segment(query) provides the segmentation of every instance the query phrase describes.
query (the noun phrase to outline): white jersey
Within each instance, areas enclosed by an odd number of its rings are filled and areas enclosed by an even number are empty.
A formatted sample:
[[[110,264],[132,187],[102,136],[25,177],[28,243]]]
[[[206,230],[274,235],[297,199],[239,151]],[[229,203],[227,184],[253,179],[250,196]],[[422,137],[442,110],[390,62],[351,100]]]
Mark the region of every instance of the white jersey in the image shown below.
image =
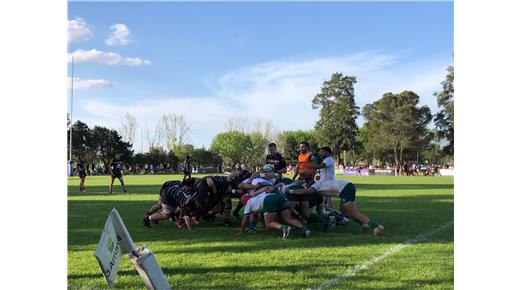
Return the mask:
[[[327,180],[321,181],[321,180],[317,182],[310,186],[313,188],[317,191],[326,192],[332,192],[337,193],[339,194],[348,183],[351,183],[349,181],[341,180]]]
[[[320,181],[324,181],[335,180],[335,174],[334,161],[332,157],[330,156],[328,156],[328,157],[324,159],[322,163],[327,167],[320,169]]]
[[[250,198],[247,202],[244,208],[244,215],[248,215],[252,213],[257,213],[262,212],[263,208],[263,204],[265,197],[269,194],[264,192],[255,196]]]
[[[254,186],[256,186],[258,184],[262,183],[266,184],[273,185],[276,180],[276,179],[267,180],[263,178],[256,178],[252,180],[251,184]]]

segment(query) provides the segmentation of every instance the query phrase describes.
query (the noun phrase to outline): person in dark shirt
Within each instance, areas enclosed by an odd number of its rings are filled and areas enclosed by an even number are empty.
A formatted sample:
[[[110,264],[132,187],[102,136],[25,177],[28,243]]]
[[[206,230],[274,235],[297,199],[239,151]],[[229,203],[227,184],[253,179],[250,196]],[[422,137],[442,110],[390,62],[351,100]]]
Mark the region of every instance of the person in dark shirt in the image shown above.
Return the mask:
[[[206,199],[204,213],[205,211],[205,218],[210,221],[214,219],[215,214],[220,213],[224,213],[224,225],[228,226],[231,225],[229,217],[230,217],[231,206],[232,178],[231,176],[206,176],[199,181],[196,186],[197,193],[202,197]]]
[[[86,192],[85,185],[85,181],[87,173],[87,164],[84,160],[80,160],[77,165],[78,177],[79,175],[80,181],[80,192]]]
[[[123,165],[122,161],[119,160],[119,156],[117,154],[116,157],[110,161],[109,168],[109,172],[111,176],[111,181],[109,187],[109,194],[113,193],[112,192],[114,180],[117,178],[122,186],[125,193],[127,193],[127,190],[125,185],[124,182],[122,174],[123,169]]]
[[[191,159],[190,155],[187,155],[184,162],[183,163],[183,171],[184,175],[183,180],[186,180],[187,178],[191,178],[192,167],[191,163]]]
[[[176,210],[180,209],[180,215],[185,221],[189,230],[190,228],[188,209],[196,194],[190,185],[182,182],[170,181],[165,183],[164,183],[160,191],[160,202],[162,210],[160,213],[156,213],[149,215],[145,215],[143,222],[146,227],[151,227],[151,222],[156,223],[160,220],[165,220],[169,218],[173,218]]]
[[[266,157],[266,164],[270,164],[274,166],[274,172],[277,173],[282,174],[287,172],[285,159],[281,156],[281,154],[277,152],[277,147],[275,143],[270,143],[268,146],[268,154]]]

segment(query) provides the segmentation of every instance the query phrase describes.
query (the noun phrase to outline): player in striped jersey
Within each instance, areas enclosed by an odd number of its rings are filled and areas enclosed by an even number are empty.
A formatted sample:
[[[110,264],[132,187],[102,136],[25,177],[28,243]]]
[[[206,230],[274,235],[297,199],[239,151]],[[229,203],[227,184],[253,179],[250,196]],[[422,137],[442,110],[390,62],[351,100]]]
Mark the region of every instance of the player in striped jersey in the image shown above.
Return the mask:
[[[143,218],[143,222],[145,226],[150,227],[150,222],[161,220],[165,220],[173,216],[173,215],[178,207],[181,210],[180,215],[184,218],[190,230],[189,216],[186,212],[195,196],[194,190],[190,186],[181,183],[171,182],[166,182],[163,186],[160,192],[160,199],[162,211],[161,213],[156,213],[148,216],[148,215]]]
[[[145,217],[153,214],[159,210],[162,209],[161,202],[161,198],[160,198],[162,190],[165,188],[171,187],[175,185],[179,185],[184,186],[193,187],[196,181],[196,179],[194,178],[190,178],[182,181],[176,180],[171,180],[164,183],[163,184],[159,192],[159,198],[158,202],[151,207],[145,214]],[[159,223],[158,219],[153,221],[154,225]]]
[[[232,176],[205,176],[196,184],[196,190],[198,194],[206,199],[205,205],[206,219],[212,221],[217,213],[224,213],[224,224],[229,227],[230,223],[231,199],[232,186],[231,188]]]

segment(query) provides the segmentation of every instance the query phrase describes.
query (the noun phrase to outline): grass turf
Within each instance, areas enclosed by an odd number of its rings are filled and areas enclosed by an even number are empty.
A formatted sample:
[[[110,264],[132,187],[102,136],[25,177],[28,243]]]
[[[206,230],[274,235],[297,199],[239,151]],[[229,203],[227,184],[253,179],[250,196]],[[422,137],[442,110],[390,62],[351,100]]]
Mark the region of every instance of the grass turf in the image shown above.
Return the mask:
[[[125,195],[116,179],[113,195],[107,195],[109,176],[88,176],[86,181],[87,193],[79,193],[79,177],[68,178],[68,284],[70,289],[99,289],[108,287],[93,255],[107,216],[112,207],[117,207],[137,247],[145,243],[155,253],[172,289],[299,289],[318,286],[398,244],[453,220],[453,177],[399,177],[387,176],[352,177],[348,179],[357,185],[357,207],[368,216],[384,225],[386,230],[381,237],[360,234],[358,225],[352,222],[345,226],[339,226],[330,234],[322,233],[319,224],[311,225],[312,234],[309,240],[301,238],[295,232],[285,241],[281,240],[279,232],[267,231],[260,227],[256,234],[235,235],[239,221],[231,217],[235,227],[227,228],[223,226],[221,216],[212,224],[197,225],[192,233],[177,229],[169,222],[164,222],[150,229],[142,226],[141,219],[145,211],[158,200],[158,191],[164,181],[183,178],[179,175],[157,175],[153,176],[125,176],[125,182],[128,186],[129,193]],[[453,225],[426,240],[412,245],[350,278],[333,285],[329,289],[453,289]],[[124,256],[121,261],[115,289],[144,289],[144,285],[129,260]],[[335,197],[334,202],[336,209],[339,201]]]

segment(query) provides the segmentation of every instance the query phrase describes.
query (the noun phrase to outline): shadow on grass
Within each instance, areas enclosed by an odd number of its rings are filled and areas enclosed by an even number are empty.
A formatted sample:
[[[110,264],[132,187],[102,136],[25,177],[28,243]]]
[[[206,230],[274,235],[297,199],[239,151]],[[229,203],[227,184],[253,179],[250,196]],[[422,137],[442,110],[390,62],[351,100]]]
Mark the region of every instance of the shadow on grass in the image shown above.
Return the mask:
[[[120,185],[117,180],[114,184],[112,195],[121,195],[144,194],[158,194],[162,184],[154,185],[130,185],[126,184],[127,189],[129,193],[124,193],[121,185]],[[111,196],[108,192],[108,184],[103,186],[98,185],[94,186],[89,186],[87,182],[86,186],[87,192],[79,192],[79,186],[72,185],[68,185],[68,196]]]
[[[323,266],[328,267],[335,264],[327,263],[312,263],[307,264],[295,264],[275,266],[264,266],[254,265],[240,266],[190,267],[162,267],[163,272],[169,281],[171,285],[176,284],[175,288],[190,289],[201,289],[203,283],[205,289],[252,289],[243,283],[248,281],[241,281],[241,282],[226,280],[217,281],[217,285],[210,286],[205,283],[208,279],[207,275],[217,275],[224,274],[225,276],[234,275],[244,278],[244,274],[248,275],[252,273],[259,274],[263,272],[280,272],[292,275],[298,274],[299,272],[306,273],[306,276],[326,280],[334,278],[339,273],[321,273],[311,274],[317,269]],[[95,274],[69,274],[68,279],[94,279],[99,278],[102,274]],[[300,289],[310,286],[304,282],[298,279],[292,279],[290,285],[290,289]],[[138,273],[134,270],[122,270],[117,272],[119,277],[126,276],[135,277]],[[190,277],[200,277],[200,279],[192,279],[187,280],[178,277],[182,275]],[[346,262],[341,264],[342,267],[350,267],[354,264]],[[123,285],[115,283],[118,288]],[[209,284],[215,284],[215,280]],[[177,285],[176,280],[181,285]]]

